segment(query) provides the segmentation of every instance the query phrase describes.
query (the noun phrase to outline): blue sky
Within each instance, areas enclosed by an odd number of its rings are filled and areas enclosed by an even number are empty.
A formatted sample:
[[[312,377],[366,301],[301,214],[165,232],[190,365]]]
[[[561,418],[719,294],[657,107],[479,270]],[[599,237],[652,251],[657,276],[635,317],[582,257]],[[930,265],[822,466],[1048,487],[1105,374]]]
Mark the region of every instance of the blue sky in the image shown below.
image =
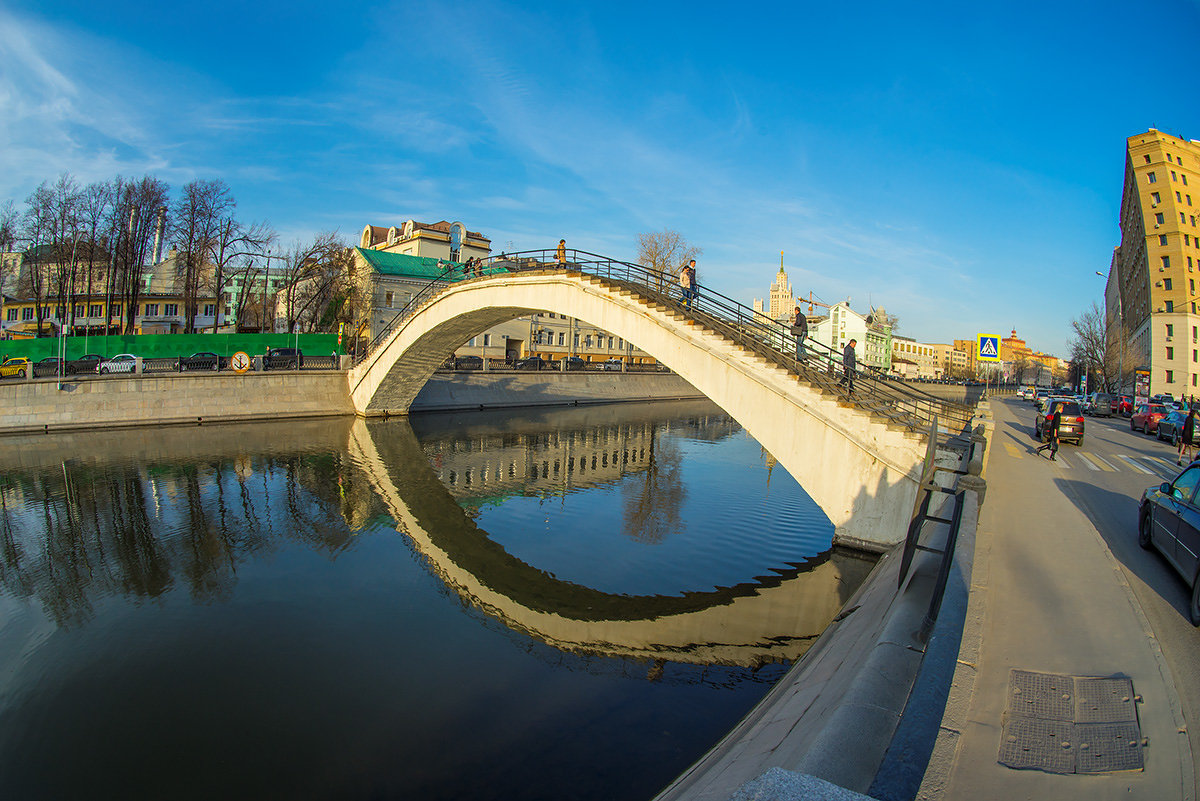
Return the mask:
[[[1072,318],[1103,297],[1103,278],[1116,244],[1126,137],[1152,128],[1200,140],[1200,0],[1142,2],[854,4],[566,3],[241,3],[169,4],[116,0],[0,0],[0,198],[21,202],[38,183],[67,170],[83,181],[153,173],[175,187],[195,178],[222,178],[231,186],[245,218],[270,221],[286,241],[334,228],[352,242],[365,225],[455,218],[491,237],[495,250],[550,247],[564,236],[570,246],[631,260],[639,232],[674,228],[702,249],[700,282],[746,303],[766,295],[782,250],[794,288],[829,302],[847,298],[862,312],[871,302],[901,316],[900,334],[937,342],[1014,329],[1034,347],[1066,357]]]

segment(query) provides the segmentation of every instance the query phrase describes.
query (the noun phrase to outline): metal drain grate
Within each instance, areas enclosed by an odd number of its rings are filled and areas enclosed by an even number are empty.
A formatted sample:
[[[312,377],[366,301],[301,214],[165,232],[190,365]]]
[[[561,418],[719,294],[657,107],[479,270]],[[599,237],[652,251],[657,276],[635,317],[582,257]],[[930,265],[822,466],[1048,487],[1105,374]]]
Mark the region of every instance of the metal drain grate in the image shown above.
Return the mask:
[[[1101,678],[1042,673],[1013,669],[1010,674],[1009,707],[1004,717],[999,763],[1017,769],[1034,769],[1054,773],[1101,773],[1143,769],[1143,753],[1132,681],[1125,677]]]

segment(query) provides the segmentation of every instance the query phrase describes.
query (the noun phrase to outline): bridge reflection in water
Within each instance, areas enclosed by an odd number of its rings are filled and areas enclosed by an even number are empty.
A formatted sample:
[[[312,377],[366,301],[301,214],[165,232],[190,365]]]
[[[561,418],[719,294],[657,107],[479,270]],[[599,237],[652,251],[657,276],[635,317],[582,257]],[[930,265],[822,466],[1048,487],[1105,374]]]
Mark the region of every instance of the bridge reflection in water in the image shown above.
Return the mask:
[[[478,505],[499,495],[556,495],[638,476],[649,486],[669,484],[654,456],[663,423],[652,407],[605,406],[582,410],[542,412],[517,418],[499,411],[471,417],[474,424],[464,427],[454,415],[417,417],[424,449],[406,421],[356,421],[351,432],[351,458],[365,474],[395,521],[438,576],[467,602],[503,621],[508,626],[562,650],[646,659],[749,666],[796,659],[823,630],[869,570],[872,563],[849,553],[824,549],[773,566],[769,573],[711,589],[639,595],[605,591],[562,579],[511,554],[476,524]],[[627,535],[656,540],[681,524],[673,520],[666,486],[627,505],[624,523]],[[680,414],[673,424],[695,438],[721,438],[741,429],[708,401],[671,404]]]
[[[714,742],[808,646],[870,569],[870,562],[830,550],[827,520],[796,536],[794,512],[761,514],[765,494],[785,508],[798,490],[729,418],[707,401],[426,417],[386,422],[346,419],[7,438],[0,461],[0,797],[357,797],[351,788],[369,786],[423,796],[516,797],[533,781],[545,783],[545,797],[648,798]],[[542,518],[574,510],[583,533],[543,528]],[[573,784],[580,772],[605,766],[585,793]],[[327,752],[330,740],[352,744],[354,760]],[[722,486],[743,502],[724,503]]]

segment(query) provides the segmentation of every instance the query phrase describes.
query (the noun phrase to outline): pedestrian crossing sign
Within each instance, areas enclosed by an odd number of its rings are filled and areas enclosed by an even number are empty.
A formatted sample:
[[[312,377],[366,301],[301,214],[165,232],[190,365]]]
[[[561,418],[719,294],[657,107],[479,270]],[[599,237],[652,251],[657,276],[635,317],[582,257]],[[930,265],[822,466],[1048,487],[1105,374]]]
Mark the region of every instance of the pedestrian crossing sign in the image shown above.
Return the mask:
[[[1000,362],[1000,336],[992,335],[978,334],[977,360],[987,362]]]

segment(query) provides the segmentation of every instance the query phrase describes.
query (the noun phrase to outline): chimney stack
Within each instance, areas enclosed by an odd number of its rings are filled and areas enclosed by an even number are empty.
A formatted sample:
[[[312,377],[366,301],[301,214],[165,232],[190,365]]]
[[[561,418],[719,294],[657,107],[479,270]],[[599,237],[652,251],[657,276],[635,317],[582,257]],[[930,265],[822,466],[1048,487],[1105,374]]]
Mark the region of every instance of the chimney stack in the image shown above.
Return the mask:
[[[160,206],[158,211],[152,261],[151,264],[156,265],[160,262],[162,250],[162,242],[165,230],[165,220],[166,206]]]

